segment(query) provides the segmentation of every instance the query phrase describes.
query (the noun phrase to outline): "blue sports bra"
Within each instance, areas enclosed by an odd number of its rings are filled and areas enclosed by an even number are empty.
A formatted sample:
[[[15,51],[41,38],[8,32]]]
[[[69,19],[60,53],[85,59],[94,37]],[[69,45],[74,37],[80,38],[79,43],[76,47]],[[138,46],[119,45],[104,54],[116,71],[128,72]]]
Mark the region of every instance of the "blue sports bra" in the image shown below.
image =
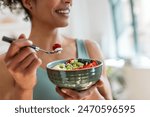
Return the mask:
[[[47,71],[40,67],[39,67],[37,71],[37,83],[34,89],[33,98],[35,100],[63,100],[63,98],[56,92],[55,87],[56,87],[48,78]],[[88,53],[84,44],[84,41],[79,39],[76,39],[77,56],[79,58],[89,58],[89,57]]]

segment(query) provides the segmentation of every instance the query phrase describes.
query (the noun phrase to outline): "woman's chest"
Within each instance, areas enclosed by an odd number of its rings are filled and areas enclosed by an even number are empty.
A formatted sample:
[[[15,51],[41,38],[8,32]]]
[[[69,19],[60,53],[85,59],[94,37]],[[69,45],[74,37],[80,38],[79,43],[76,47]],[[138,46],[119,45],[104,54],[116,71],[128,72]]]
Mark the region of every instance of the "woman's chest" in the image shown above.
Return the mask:
[[[66,59],[77,58],[77,53],[75,49],[71,49],[69,50],[63,50],[62,53],[58,54],[48,55],[45,54],[39,55],[39,57],[42,61],[42,65],[41,66],[42,68],[46,68],[46,65],[50,62],[58,60],[62,60]]]

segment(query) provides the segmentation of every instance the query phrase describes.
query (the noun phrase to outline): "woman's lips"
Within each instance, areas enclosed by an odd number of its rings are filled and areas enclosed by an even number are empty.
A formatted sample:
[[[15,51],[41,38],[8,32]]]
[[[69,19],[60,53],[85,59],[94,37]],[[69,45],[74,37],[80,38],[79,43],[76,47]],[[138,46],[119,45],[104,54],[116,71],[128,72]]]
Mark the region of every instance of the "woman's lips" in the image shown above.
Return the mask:
[[[64,9],[59,9],[55,10],[56,13],[63,16],[67,16],[68,17],[70,13],[70,9],[68,8]]]

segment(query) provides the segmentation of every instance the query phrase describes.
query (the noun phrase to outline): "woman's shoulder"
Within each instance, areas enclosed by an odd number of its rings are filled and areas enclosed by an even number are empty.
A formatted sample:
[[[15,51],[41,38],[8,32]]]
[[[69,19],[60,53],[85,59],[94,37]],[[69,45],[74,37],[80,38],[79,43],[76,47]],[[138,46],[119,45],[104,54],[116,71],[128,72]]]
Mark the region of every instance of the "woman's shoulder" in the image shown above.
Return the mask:
[[[97,49],[95,50],[100,49],[100,47],[98,43],[99,42],[97,42],[93,40],[87,39],[85,40],[84,41],[87,48]]]
[[[97,42],[93,40],[87,39],[85,41],[85,45],[87,49],[88,53],[90,57],[91,58],[96,59],[100,60],[98,59],[103,59],[103,56],[102,51],[100,47],[100,44]]]

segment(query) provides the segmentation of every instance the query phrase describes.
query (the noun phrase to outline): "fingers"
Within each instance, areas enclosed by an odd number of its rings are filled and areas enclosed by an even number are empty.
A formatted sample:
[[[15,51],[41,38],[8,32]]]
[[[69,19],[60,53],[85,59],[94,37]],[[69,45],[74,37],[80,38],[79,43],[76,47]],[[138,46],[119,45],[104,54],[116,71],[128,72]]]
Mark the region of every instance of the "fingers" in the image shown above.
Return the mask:
[[[66,94],[68,93],[64,93],[61,88],[57,87],[56,88],[57,93],[61,96],[66,100],[76,100],[76,98],[71,97],[68,95]]]
[[[36,53],[32,53],[28,55],[21,64],[20,67],[20,68],[24,69],[28,69],[26,68],[31,64],[33,60],[37,58],[36,55]]]
[[[35,58],[37,59],[34,59],[30,65],[26,68],[26,73],[30,73],[28,74],[32,73],[36,73],[37,68],[42,64],[42,62],[40,58]]]
[[[14,68],[19,65],[21,62],[22,61],[26,59],[29,55],[31,56],[32,55],[33,56],[35,52],[30,48],[22,48],[24,49],[20,50],[19,54],[18,54],[10,59],[7,63],[7,67],[12,69],[16,69]],[[31,57],[30,56],[30,58],[31,58]],[[35,58],[35,57],[34,56],[34,58]]]
[[[101,95],[106,99],[112,99],[111,90],[109,90],[110,88],[109,82],[108,82],[107,78],[106,78],[102,76],[101,76],[100,80],[96,83],[97,87],[98,90]]]
[[[61,91],[67,95],[71,98],[74,99],[78,99],[79,101],[80,97],[80,96],[77,91],[76,91],[69,89],[62,88]]]
[[[26,47],[32,45],[32,42],[26,39],[24,35],[20,35],[18,40],[14,41],[9,48],[9,49],[6,55],[5,60],[6,65],[8,70],[11,74],[12,75],[15,82],[15,86],[17,86],[21,89],[26,90],[30,89],[32,90],[36,83],[36,73],[37,69],[41,64],[42,63],[41,59],[39,59],[34,50],[29,47]]]
[[[96,86],[93,86],[88,89],[89,90],[81,91],[81,92],[69,89],[64,89],[66,88],[61,89],[61,91],[69,96],[73,99],[79,100],[83,100],[92,95],[92,93],[94,90]]]
[[[100,88],[103,87],[104,83],[101,78],[95,83],[96,87]]]
[[[59,94],[65,98],[63,99],[70,99],[73,100],[71,99],[80,100],[103,100],[104,98],[98,90],[97,86],[98,87],[100,88],[103,87],[103,83],[100,79],[97,83],[86,90],[82,91],[78,91],[64,88],[63,87],[60,91],[59,89]]]
[[[9,48],[5,58],[5,62],[8,62],[8,60],[15,56],[21,49],[22,48],[27,46],[31,46],[32,44],[32,42],[31,41],[24,38],[21,39],[21,38],[20,39],[13,41]],[[23,37],[24,36],[21,36],[19,37]]]
[[[62,89],[57,86],[56,87],[56,90],[58,94],[66,99],[68,96],[60,90]]]
[[[61,96],[66,100],[72,100],[76,98],[71,97],[73,96],[67,95],[69,94],[65,91],[66,90],[58,87],[56,87],[56,89],[57,93]]]
[[[12,43],[6,55],[5,60],[6,65],[9,71],[13,74],[15,74],[15,72],[21,72],[22,74],[24,73],[28,73],[28,74],[33,72],[34,74],[38,66],[40,66],[42,62],[41,61],[37,56],[35,51],[32,48],[28,47],[26,47],[32,45],[32,42],[26,39],[25,40],[25,36],[23,34],[19,36],[19,39]]]

